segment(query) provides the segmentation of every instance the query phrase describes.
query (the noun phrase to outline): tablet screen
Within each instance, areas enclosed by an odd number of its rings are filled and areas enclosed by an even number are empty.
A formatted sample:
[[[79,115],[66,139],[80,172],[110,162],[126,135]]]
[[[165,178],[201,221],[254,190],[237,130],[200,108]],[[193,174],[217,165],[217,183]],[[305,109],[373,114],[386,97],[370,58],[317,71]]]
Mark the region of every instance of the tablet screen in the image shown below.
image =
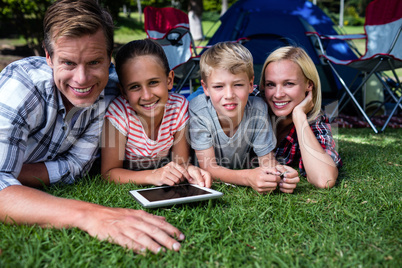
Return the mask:
[[[224,195],[222,193],[212,189],[190,184],[179,184],[181,185],[165,186],[145,189],[133,190],[129,192],[135,199],[138,202],[143,206],[148,208],[152,208],[171,205],[206,200],[218,198]]]
[[[163,200],[175,199],[178,198],[190,196],[205,195],[211,194],[211,192],[206,191],[200,188],[192,187],[188,184],[183,184],[185,185],[179,185],[171,187],[152,189],[152,191],[148,190],[149,191],[140,191],[139,193],[145,198],[151,202]]]

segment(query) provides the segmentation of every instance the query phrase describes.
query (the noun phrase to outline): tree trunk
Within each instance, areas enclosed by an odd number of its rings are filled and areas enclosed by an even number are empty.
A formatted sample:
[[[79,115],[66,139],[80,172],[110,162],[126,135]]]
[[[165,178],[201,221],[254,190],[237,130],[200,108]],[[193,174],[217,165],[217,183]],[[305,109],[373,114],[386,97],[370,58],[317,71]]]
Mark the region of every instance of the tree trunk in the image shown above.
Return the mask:
[[[203,4],[203,0],[190,0],[188,10],[189,10],[188,15],[189,19],[190,31],[195,41],[196,40],[203,40],[204,36],[202,26],[202,20]]]
[[[220,14],[221,16],[227,11],[228,7],[228,0],[222,0],[222,3],[221,14]]]
[[[139,21],[141,25],[142,22],[142,9],[140,0],[137,0],[137,5],[139,16]]]

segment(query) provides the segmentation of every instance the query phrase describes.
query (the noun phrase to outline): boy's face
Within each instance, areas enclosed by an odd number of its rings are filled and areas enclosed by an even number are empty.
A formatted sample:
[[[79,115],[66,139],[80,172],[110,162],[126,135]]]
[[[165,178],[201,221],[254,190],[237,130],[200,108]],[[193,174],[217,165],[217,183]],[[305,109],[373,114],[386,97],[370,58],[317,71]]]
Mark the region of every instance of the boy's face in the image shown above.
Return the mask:
[[[210,97],[212,103],[219,117],[224,118],[222,117],[230,118],[233,123],[237,125],[241,122],[246,104],[248,99],[248,95],[253,92],[253,79],[250,80],[246,72],[241,72],[237,74],[233,74],[229,71],[221,68],[217,68],[212,70],[211,74],[208,76],[207,81],[201,81],[205,94]]]

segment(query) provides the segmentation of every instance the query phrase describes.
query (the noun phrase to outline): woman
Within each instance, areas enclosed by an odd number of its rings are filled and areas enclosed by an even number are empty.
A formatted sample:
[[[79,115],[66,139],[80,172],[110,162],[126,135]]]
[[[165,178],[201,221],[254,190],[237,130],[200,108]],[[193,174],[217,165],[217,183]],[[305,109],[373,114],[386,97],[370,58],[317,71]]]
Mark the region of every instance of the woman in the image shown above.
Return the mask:
[[[274,118],[272,121],[277,135],[277,146],[275,150],[277,160],[282,164],[290,164],[299,158],[299,168],[302,175],[307,177],[308,181],[319,188],[330,188],[334,186],[338,175],[338,167],[342,166],[342,162],[335,148],[335,143],[332,136],[330,125],[326,116],[321,114],[321,87],[318,73],[312,60],[302,48],[287,46],[275,50],[266,60],[264,64],[260,82],[260,88]]]

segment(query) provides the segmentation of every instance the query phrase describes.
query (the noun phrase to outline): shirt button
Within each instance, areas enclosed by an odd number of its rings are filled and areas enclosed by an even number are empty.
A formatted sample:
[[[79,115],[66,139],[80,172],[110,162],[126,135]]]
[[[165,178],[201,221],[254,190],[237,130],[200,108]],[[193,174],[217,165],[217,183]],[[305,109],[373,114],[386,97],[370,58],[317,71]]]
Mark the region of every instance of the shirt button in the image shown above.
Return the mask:
[[[47,159],[50,160],[53,158],[50,156],[48,156]]]

